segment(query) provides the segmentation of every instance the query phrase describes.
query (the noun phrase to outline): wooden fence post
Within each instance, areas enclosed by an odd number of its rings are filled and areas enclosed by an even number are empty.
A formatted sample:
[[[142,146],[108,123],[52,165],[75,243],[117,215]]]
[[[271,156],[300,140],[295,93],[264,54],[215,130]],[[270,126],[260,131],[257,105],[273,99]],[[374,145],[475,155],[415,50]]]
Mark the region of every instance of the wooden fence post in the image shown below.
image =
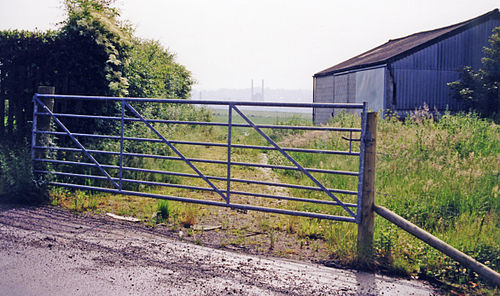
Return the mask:
[[[358,211],[361,211],[361,219],[358,225],[357,240],[357,250],[358,260],[361,264],[368,265],[373,261],[373,255],[374,217],[375,219],[374,207],[375,185],[375,170],[376,148],[376,136],[377,112],[369,112],[367,115],[367,122],[365,139],[360,139],[365,142],[364,157],[363,184],[362,190],[361,207]]]
[[[50,131],[51,120],[51,116],[47,115],[42,116],[37,116],[36,126],[37,130],[42,131]],[[35,146],[48,146],[50,138],[48,134],[40,134],[36,136]],[[55,94],[55,87],[51,86],[39,86],[37,92],[39,94]],[[41,101],[48,107],[50,111],[53,111],[54,105],[54,98],[42,98]],[[46,158],[47,153],[47,149],[37,149],[35,156],[37,158]],[[45,111],[38,106],[38,111],[41,112]]]

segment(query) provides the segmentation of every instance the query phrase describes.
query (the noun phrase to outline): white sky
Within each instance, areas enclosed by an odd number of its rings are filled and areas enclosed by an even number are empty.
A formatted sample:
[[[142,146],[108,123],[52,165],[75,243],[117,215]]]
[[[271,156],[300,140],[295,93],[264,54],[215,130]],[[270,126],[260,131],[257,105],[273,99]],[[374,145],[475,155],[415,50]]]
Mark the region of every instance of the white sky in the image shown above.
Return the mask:
[[[292,89],[311,89],[313,74],[381,44],[391,39],[460,22],[480,15],[499,7],[497,0],[386,0],[230,0],[118,0],[117,5],[122,11],[122,17],[136,26],[136,33],[139,37],[158,39],[165,46],[175,53],[179,62],[187,66],[197,81],[196,89],[249,88],[251,78],[260,84],[260,79],[265,79],[266,87]],[[0,29],[53,29],[65,16],[59,0],[0,0]]]

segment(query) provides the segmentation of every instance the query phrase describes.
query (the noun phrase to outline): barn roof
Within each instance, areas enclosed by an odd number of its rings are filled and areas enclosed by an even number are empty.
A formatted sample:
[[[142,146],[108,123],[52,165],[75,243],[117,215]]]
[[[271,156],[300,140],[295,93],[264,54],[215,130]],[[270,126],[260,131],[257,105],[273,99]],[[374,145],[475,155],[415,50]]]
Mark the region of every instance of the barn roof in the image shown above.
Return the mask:
[[[471,27],[486,21],[491,18],[500,18],[500,13],[498,9],[494,10],[475,18],[453,25],[437,29],[417,33],[404,37],[390,40],[386,43],[343,62],[319,72],[314,75],[314,77],[323,76],[338,72],[353,70],[387,63],[399,59],[431,45],[449,37],[459,33]]]

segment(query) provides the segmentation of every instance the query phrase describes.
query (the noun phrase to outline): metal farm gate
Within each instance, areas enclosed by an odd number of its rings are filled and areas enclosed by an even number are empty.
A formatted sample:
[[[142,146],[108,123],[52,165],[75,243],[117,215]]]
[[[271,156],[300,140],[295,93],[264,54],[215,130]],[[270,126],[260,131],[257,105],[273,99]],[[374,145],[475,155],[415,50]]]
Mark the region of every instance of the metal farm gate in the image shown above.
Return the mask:
[[[376,213],[434,248],[473,270],[494,285],[500,287],[500,274],[428,233],[422,229],[387,209],[374,203],[375,156],[376,152],[376,113],[366,111],[366,104],[238,102],[152,99],[55,95],[52,87],[39,87],[39,94],[34,95],[34,109],[31,152],[34,163],[34,174],[51,174],[49,185],[78,189],[186,202],[244,210],[250,210],[349,222],[357,223],[357,255],[360,263],[373,264],[374,213]],[[360,114],[360,128],[352,128],[321,126],[303,126],[272,124],[255,124],[245,112],[251,107],[327,109],[329,113],[336,109],[342,109]],[[341,133],[337,139],[348,141],[347,150],[337,151],[322,149],[321,143],[314,148],[280,147],[268,133],[279,130]],[[202,105],[218,106],[227,110],[227,119],[222,122],[187,120],[175,120],[179,114],[172,114],[146,119],[142,111],[160,104],[171,106]],[[218,127],[219,131],[227,131],[224,137],[217,136],[218,141],[201,142],[184,139],[170,139],[161,127],[178,125]],[[295,172],[308,179],[313,186],[277,182],[273,180],[264,180],[267,174],[255,175],[257,180],[233,177],[236,167],[271,169]],[[315,167],[305,167],[299,163],[302,154],[316,155],[320,154],[337,155],[343,158],[357,158],[358,171],[323,169],[315,157]],[[260,151],[272,151],[288,161],[288,165],[241,161],[235,151],[240,149],[250,149]],[[268,203],[272,206],[246,203],[254,198],[289,201],[309,205],[319,205],[331,210],[321,214],[315,207],[302,207],[301,210],[285,208],[278,203]],[[225,160],[188,157],[184,147],[213,147],[222,151]],[[143,165],[136,159],[143,159],[180,162],[188,166],[190,173],[151,168],[151,163]],[[255,131],[265,145],[249,145],[241,142],[233,136],[234,129],[247,129]],[[330,180],[323,175],[341,176],[355,179],[350,183],[354,188],[328,188],[321,180]],[[147,143],[167,146],[168,150],[161,153],[147,153],[127,149],[132,143],[143,149]],[[175,176],[190,179],[189,183],[164,180],[153,180],[137,177],[134,173],[147,173],[151,176]],[[301,193],[297,195],[268,193],[255,190],[258,186],[269,188],[287,188]],[[163,187],[187,190],[190,196],[176,196],[164,194],[158,189]],[[203,172],[206,164],[222,166],[223,176],[214,176]],[[252,185],[251,190],[233,189],[235,183]],[[136,127],[142,127],[141,137],[132,133]],[[129,189],[130,184],[150,187]],[[201,179],[204,187],[194,182]],[[149,132],[149,137],[144,137],[144,131]],[[213,196],[209,196],[203,192],[210,192]],[[347,183],[337,182],[344,187]],[[312,192],[320,193],[310,197]],[[240,122],[234,122],[239,116]]]
[[[359,223],[362,219],[360,207],[362,202],[363,174],[365,162],[364,151],[369,141],[361,140],[366,138],[367,116],[366,104],[241,102],[131,98],[76,96],[45,94],[35,94],[32,140],[32,156],[35,163],[35,173],[53,175],[50,185],[70,188],[178,201],[245,210],[250,210]],[[361,114],[361,128],[350,128],[323,126],[299,126],[272,124],[255,124],[245,112],[251,107],[294,108],[312,108],[341,109]],[[336,151],[320,149],[281,147],[268,134],[270,130],[340,132],[349,143],[347,151]],[[183,104],[217,106],[228,113],[226,122],[175,120],[171,118],[146,118],[139,110],[146,104],[152,108],[156,105],[167,104],[179,106]],[[281,183],[270,180],[239,179],[232,176],[232,171],[236,166],[291,171],[305,175],[315,186]],[[160,130],[159,125],[183,125],[216,127],[228,132],[223,140],[206,142],[171,139]],[[292,157],[294,153],[339,155],[347,157],[359,158],[359,171],[332,170],[315,167],[305,167]],[[318,213],[314,211],[303,211],[234,202],[234,196],[250,198],[254,197],[324,205],[342,209],[341,214]],[[238,161],[234,157],[235,149],[252,149],[262,151],[277,151],[292,165],[283,165]],[[232,189],[234,183],[251,184],[255,186],[268,186],[299,190],[321,192],[325,199],[311,198],[304,196],[289,196]],[[124,165],[126,158],[176,161],[184,163],[190,168],[191,173],[162,170],[138,166]],[[189,157],[183,152],[184,146],[199,147],[222,147],[228,159],[220,160]],[[355,188],[349,189],[328,188],[316,177],[322,174],[341,175],[347,178],[355,178]],[[267,145],[249,145],[235,142],[233,132],[235,128],[254,130],[266,141]],[[126,142],[133,143],[150,143],[166,145],[171,153],[165,154],[151,154],[125,150]],[[195,179],[202,179],[205,186],[198,186],[190,182],[172,182],[155,179],[146,180],[132,177],[132,173]],[[190,190],[190,197],[165,195],[150,189],[162,187],[178,188]],[[201,164],[224,165],[225,176],[211,176],[200,169]],[[130,128],[139,126],[153,136],[148,138],[131,135]],[[101,141],[111,143],[106,148],[96,149],[91,145]],[[107,114],[92,113],[93,106],[109,110]],[[204,197],[203,191],[215,193],[219,200]],[[98,161],[106,156],[115,158],[110,164]],[[98,126],[99,134],[89,131],[92,126]],[[141,189],[130,190],[125,187],[132,184]],[[239,123],[232,122],[237,115],[241,118]],[[350,196],[350,203],[342,200]]]

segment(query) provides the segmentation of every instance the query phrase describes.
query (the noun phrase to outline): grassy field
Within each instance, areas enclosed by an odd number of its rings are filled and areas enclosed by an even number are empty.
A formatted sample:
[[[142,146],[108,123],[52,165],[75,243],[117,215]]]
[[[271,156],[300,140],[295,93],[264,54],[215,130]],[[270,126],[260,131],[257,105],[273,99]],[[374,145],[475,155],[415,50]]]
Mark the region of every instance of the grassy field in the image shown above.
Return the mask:
[[[500,149],[500,126],[471,114],[461,115],[443,115],[437,121],[424,111],[412,115],[405,121],[379,118],[378,123],[376,187],[376,203],[386,207],[496,270],[500,270],[500,191],[499,187]],[[251,212],[245,214],[225,209],[172,202],[159,202],[153,199],[69,191],[55,187],[51,192],[53,203],[78,211],[107,212],[137,217],[153,227],[160,223],[174,231],[187,228],[188,238],[195,243],[295,258],[309,259],[337,265],[356,267],[356,224]],[[381,218],[377,216],[375,234],[376,264],[374,269],[395,274],[419,276],[446,286],[448,291],[492,295],[499,292],[490,288],[473,273]],[[349,146],[340,133],[272,131],[268,131],[270,136],[283,146],[345,150]],[[234,167],[232,177],[246,179],[268,179],[274,182],[313,185],[301,172]],[[352,157],[317,154],[290,153],[304,167],[357,171],[358,161]],[[164,131],[174,139],[221,142],[227,142],[226,129],[212,127],[186,127]],[[234,196],[236,202],[332,214],[342,214],[342,210],[328,206]],[[233,149],[233,161],[290,165],[277,151]],[[257,123],[310,125],[310,115],[277,114],[267,112],[247,111],[247,115]],[[294,189],[270,188],[235,182],[232,189],[267,194],[287,195],[307,198],[328,199],[324,194]],[[220,200],[214,193],[172,188],[139,186],[133,189],[168,195]],[[182,152],[188,157],[226,160],[226,147],[179,146]],[[328,187],[351,190],[356,190],[357,179],[353,177],[321,174],[313,174]],[[173,161],[139,161],[131,158],[130,163],[157,169],[191,173],[188,166]],[[264,146],[265,140],[253,131],[236,127],[233,132],[233,142]],[[130,177],[180,184],[203,186],[203,180],[178,177],[166,178],[155,174],[136,174]],[[329,125],[347,127],[359,127],[359,119],[350,114],[340,114]],[[196,165],[206,174],[225,177],[226,166],[200,163]],[[212,110],[212,120],[218,122],[227,121],[227,110]],[[210,233],[200,231],[198,225],[221,225],[220,230]],[[127,151],[144,151],[142,146],[129,146]],[[344,201],[355,202],[355,197],[339,195]],[[145,151],[161,151],[152,143]],[[225,181],[213,181],[219,188],[225,188]],[[242,123],[236,116],[234,122]]]
[[[298,119],[305,123],[307,122],[311,122],[313,116],[309,113],[296,113],[286,112],[274,111],[270,108],[266,108],[270,110],[262,111],[254,111],[250,110],[244,112],[250,119],[256,123],[265,124],[273,124],[281,122],[289,122],[293,118]],[[228,111],[225,109],[212,109],[213,118],[214,122],[227,122],[228,115]],[[234,116],[234,123],[246,123],[240,116]]]

